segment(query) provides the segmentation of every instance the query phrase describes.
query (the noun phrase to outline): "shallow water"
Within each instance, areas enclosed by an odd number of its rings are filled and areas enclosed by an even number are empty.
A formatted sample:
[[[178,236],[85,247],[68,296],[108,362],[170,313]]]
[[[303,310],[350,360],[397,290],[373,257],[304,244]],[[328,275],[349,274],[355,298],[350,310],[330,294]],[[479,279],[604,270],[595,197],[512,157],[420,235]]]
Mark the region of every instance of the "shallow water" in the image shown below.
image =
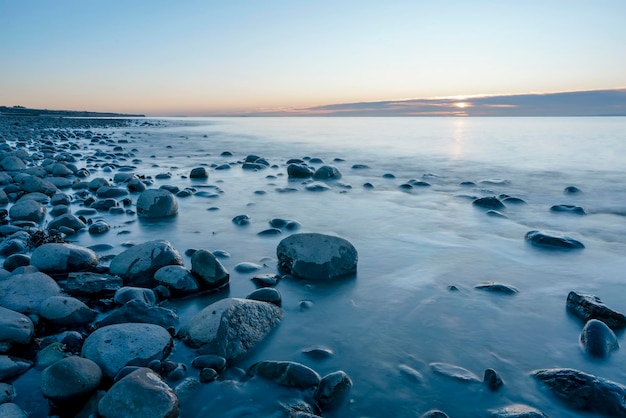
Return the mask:
[[[523,402],[554,416],[577,416],[536,384],[528,373],[538,368],[571,367],[626,384],[624,349],[601,361],[588,358],[579,347],[579,336],[583,325],[565,311],[565,300],[570,289],[597,294],[610,306],[624,313],[626,254],[626,118],[211,118],[203,119],[168,119],[166,126],[104,130],[129,141],[123,148],[141,160],[134,172],[148,176],[170,171],[172,179],[154,181],[156,186],[169,184],[217,193],[216,197],[193,196],[179,199],[179,216],[163,221],[142,221],[131,215],[105,215],[113,229],[103,236],[78,235],[74,241],[82,245],[109,243],[115,248],[101,255],[120,253],[124,240],[139,243],[154,239],[169,239],[182,254],[188,248],[222,249],[232,255],[222,261],[231,273],[230,288],[217,294],[168,302],[184,322],[209,303],[223,297],[244,297],[255,289],[250,274],[236,273],[234,265],[246,261],[264,264],[263,274],[276,272],[275,249],[282,236],[258,237],[274,216],[296,220],[302,224],[300,231],[336,234],[350,240],[360,253],[357,276],[329,284],[282,280],[277,287],[283,298],[284,320],[265,343],[237,365],[245,369],[257,360],[290,360],[305,363],[323,375],[342,368],[355,382],[348,402],[323,416],[415,416],[437,407],[452,417],[485,417],[487,409]],[[283,416],[275,401],[297,397],[296,393],[255,379],[242,385],[227,381],[210,383],[182,402],[181,416]],[[344,177],[325,192],[306,192],[301,181],[288,181],[285,161],[306,156],[320,158],[340,169]],[[430,362],[448,362],[468,369],[481,376],[489,366],[499,372],[506,385],[495,394],[480,384],[464,384],[433,373],[428,366]],[[585,250],[568,252],[537,250],[524,242],[524,234],[533,228],[561,233],[583,241]],[[192,167],[241,161],[249,154],[261,155],[277,167],[251,172],[234,163],[232,170],[211,170],[208,182],[186,179]],[[470,196],[489,196],[503,193],[526,200],[524,205],[507,205],[503,218],[492,217],[472,206]],[[507,295],[476,290],[472,286],[489,280],[518,287],[519,294]],[[315,362],[300,351],[311,346],[324,346],[333,350],[334,357]],[[589,212],[585,217],[548,211],[554,204],[577,204]],[[178,343],[171,359],[188,362],[193,357],[191,351]],[[429,182],[432,186],[403,191],[398,186],[412,178]],[[238,227],[230,219],[239,214],[250,214],[251,225]],[[579,195],[565,195],[562,190],[571,184],[583,190]],[[92,177],[112,177],[113,173],[93,172]],[[276,191],[287,186],[298,190],[288,194]],[[303,300],[313,302],[309,310],[299,307]],[[352,164],[367,164],[367,169],[352,169]],[[234,157],[221,157],[221,151],[232,151]],[[422,376],[407,374],[407,365]],[[474,181],[476,186],[461,186],[463,181]],[[393,172],[395,180],[381,177]],[[361,187],[369,181],[375,189]]]

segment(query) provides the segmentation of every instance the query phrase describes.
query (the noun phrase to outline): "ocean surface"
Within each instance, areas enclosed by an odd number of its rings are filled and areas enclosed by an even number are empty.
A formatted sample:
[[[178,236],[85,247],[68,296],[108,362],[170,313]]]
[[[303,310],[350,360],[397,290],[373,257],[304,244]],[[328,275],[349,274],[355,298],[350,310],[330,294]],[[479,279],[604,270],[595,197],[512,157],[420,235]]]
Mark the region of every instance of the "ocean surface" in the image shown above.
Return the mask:
[[[358,274],[329,284],[283,279],[277,286],[283,297],[284,319],[266,342],[238,365],[244,369],[259,360],[289,360],[303,363],[324,374],[343,369],[355,383],[345,404],[324,417],[415,417],[430,409],[441,409],[451,417],[484,417],[489,409],[520,403],[536,407],[552,417],[580,416],[553,397],[529,375],[535,368],[570,367],[626,384],[626,349],[619,350],[606,359],[592,359],[580,348],[579,337],[584,324],[565,310],[566,297],[571,290],[596,294],[610,307],[626,313],[626,118],[604,118],[170,118],[158,127],[143,126],[106,131],[130,142],[122,145],[140,159],[135,173],[150,175],[171,172],[171,179],[155,181],[155,186],[170,184],[209,192],[179,199],[179,216],[163,221],[141,221],[130,215],[105,215],[114,229],[103,236],[78,235],[76,242],[81,245],[111,243],[116,248],[100,255],[121,253],[123,242],[167,239],[182,253],[189,248],[227,251],[232,256],[221,261],[232,274],[228,291],[166,303],[177,310],[183,323],[208,304],[224,297],[244,297],[255,289],[251,276],[234,271],[236,263],[251,262],[266,266],[259,273],[276,273],[276,246],[287,234],[271,237],[258,236],[272,218],[294,219],[302,225],[298,231],[338,235],[352,242],[359,252]],[[276,402],[297,398],[295,392],[255,379],[243,384],[220,380],[206,385],[182,401],[182,417],[212,416],[227,417],[284,416]],[[286,160],[305,157],[320,159],[342,171],[343,179],[327,182],[331,189],[321,192],[306,191],[303,181],[287,179]],[[495,393],[482,384],[465,383],[434,373],[429,364],[440,361],[466,368],[481,378],[486,368],[496,369],[505,385]],[[579,239],[587,248],[576,251],[547,251],[533,247],[523,240],[526,233],[535,229]],[[265,158],[274,166],[260,171],[243,170],[237,163],[229,170],[211,170],[208,182],[187,179],[191,168],[241,161],[251,153]],[[473,198],[503,194],[522,199],[526,204],[506,204],[499,218],[471,205]],[[520,293],[511,295],[474,289],[474,285],[492,281],[516,287]],[[302,350],[322,345],[335,354],[321,361],[306,356]],[[550,212],[550,207],[559,204],[583,206],[587,215]],[[189,362],[194,353],[178,342],[171,359]],[[233,224],[232,217],[248,214],[252,222],[244,227]],[[428,182],[430,187],[400,188],[411,179]],[[577,186],[582,192],[571,196],[563,192],[566,186]],[[351,168],[358,163],[368,168]]]

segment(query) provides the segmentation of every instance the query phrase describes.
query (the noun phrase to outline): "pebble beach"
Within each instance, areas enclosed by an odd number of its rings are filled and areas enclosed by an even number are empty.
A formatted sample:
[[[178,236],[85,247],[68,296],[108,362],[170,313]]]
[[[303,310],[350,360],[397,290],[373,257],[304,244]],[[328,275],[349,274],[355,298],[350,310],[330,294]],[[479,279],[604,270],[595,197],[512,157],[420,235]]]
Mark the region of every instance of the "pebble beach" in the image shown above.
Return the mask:
[[[515,152],[500,166],[451,158],[452,164],[427,150],[413,157],[390,144],[384,155],[349,141],[317,145],[308,138],[261,143],[245,132],[230,129],[228,122],[163,119],[81,119],[46,117],[0,117],[0,377],[0,416],[159,417],[232,416],[321,417],[366,416],[467,417],[602,416],[626,416],[626,370],[620,366],[620,343],[626,322],[622,280],[625,213],[619,169],[570,171],[557,168],[567,157],[539,169],[527,160],[515,166]],[[276,134],[274,121],[265,127],[266,138]]]

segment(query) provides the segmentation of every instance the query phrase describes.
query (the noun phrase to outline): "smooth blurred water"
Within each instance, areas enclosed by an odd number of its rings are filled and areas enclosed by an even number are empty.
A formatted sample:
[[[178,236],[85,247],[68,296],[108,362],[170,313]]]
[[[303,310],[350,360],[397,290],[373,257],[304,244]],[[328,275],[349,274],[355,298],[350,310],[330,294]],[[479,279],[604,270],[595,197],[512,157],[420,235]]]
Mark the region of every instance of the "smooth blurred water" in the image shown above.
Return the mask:
[[[245,261],[267,264],[262,273],[275,273],[275,248],[282,237],[257,237],[273,217],[298,220],[302,225],[300,232],[334,233],[351,241],[360,253],[357,276],[329,284],[282,280],[277,287],[283,297],[284,319],[266,343],[238,365],[244,369],[258,360],[293,360],[311,366],[323,375],[339,369],[348,372],[354,383],[349,402],[323,416],[415,416],[436,407],[455,417],[482,417],[488,409],[522,402],[539,408],[551,416],[577,416],[538,386],[528,374],[537,368],[572,367],[626,384],[625,352],[619,351],[604,361],[589,359],[580,348],[579,337],[583,325],[565,311],[565,300],[570,289],[596,294],[615,310],[626,311],[626,181],[626,118],[210,118],[202,119],[169,119],[166,127],[122,129],[118,134],[131,142],[123,146],[143,160],[136,172],[147,176],[170,171],[172,179],[155,181],[155,186],[166,184],[224,192],[213,198],[194,196],[179,199],[179,216],[160,222],[135,221],[131,216],[106,217],[115,229],[105,237],[81,235],[76,240],[83,245],[106,242],[116,245],[112,253],[121,252],[121,242],[168,238],[182,253],[189,248],[222,249],[232,256],[222,261],[232,274],[227,292],[168,303],[177,309],[183,323],[209,303],[224,296],[243,297],[255,289],[250,275],[234,272],[235,264]],[[183,402],[182,416],[281,416],[275,400],[294,398],[296,393],[254,380],[246,384],[215,381]],[[339,168],[344,178],[329,183],[331,191],[307,192],[301,181],[289,181],[285,172],[287,159],[315,156]],[[500,373],[506,385],[493,394],[483,385],[464,384],[432,373],[428,363],[446,362],[464,367],[481,376],[489,366]],[[564,234],[580,240],[587,246],[583,251],[557,252],[537,250],[524,242],[524,234],[533,228]],[[249,172],[234,163],[231,170],[212,170],[207,182],[187,179],[191,167],[242,161],[249,153],[264,157],[276,167]],[[471,205],[471,197],[503,194],[521,198],[527,204],[507,206],[501,211],[507,218],[493,218]],[[515,295],[494,294],[472,288],[485,280],[513,285],[521,291]],[[332,349],[336,355],[322,362],[309,359],[300,350],[319,345]],[[549,212],[554,204],[582,205],[589,215],[580,216]],[[432,186],[403,191],[398,186],[410,179],[427,180]],[[188,362],[194,355],[179,343],[172,358]],[[238,227],[230,220],[241,213],[251,216],[250,226]],[[584,193],[565,196],[563,188],[574,185]],[[421,379],[406,374],[406,365],[421,373]],[[312,301],[311,309],[300,309],[302,300]],[[280,193],[277,188],[294,187],[296,192]],[[367,169],[351,169],[353,164],[367,164]],[[222,151],[232,151],[233,157],[220,156]],[[468,181],[477,183],[472,188],[459,183]],[[393,172],[395,180],[381,177]],[[367,181],[375,188],[362,188]]]

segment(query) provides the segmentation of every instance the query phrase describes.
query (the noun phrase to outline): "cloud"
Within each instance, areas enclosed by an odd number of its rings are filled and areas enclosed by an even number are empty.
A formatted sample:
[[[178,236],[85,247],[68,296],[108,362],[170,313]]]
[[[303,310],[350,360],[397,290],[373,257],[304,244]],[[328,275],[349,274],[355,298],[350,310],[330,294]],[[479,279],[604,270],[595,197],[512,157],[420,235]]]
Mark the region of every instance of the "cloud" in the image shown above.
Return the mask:
[[[299,108],[264,110],[250,114],[258,116],[424,116],[626,116],[626,89],[605,90],[505,95],[491,95],[467,97],[455,97],[424,99],[412,99],[334,104]]]

